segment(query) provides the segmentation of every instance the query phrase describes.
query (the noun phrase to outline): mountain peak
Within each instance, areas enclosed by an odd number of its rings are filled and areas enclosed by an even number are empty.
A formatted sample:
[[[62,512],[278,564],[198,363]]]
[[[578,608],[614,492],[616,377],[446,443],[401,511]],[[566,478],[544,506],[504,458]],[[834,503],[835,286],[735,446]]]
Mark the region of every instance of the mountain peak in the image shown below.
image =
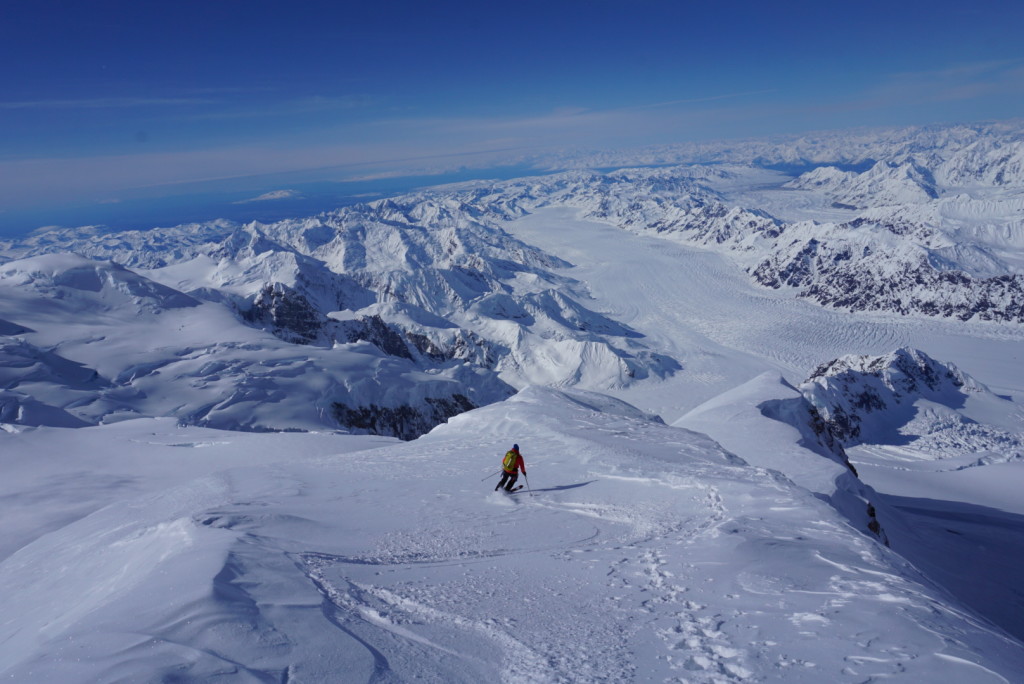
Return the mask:
[[[963,408],[969,395],[984,395],[991,399],[997,399],[986,387],[950,363],[936,361],[920,350],[909,348],[900,348],[888,354],[877,356],[855,355],[840,357],[818,367],[799,388],[845,445],[849,446],[865,442],[878,443],[901,443],[911,439],[905,428],[918,414],[921,401],[947,415]]]

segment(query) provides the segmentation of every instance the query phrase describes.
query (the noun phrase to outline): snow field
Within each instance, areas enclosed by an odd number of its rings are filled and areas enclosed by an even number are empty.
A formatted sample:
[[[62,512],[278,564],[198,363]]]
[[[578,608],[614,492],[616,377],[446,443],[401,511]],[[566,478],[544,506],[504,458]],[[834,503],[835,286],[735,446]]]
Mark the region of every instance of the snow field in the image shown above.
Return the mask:
[[[97,485],[93,495],[109,504],[21,547],[0,564],[6,595],[2,638],[0,672],[18,681],[205,680],[229,675],[235,681],[345,681],[548,682],[609,681],[855,681],[902,674],[910,681],[937,680],[962,671],[981,681],[1001,682],[1024,666],[1024,647],[955,606],[898,557],[850,527],[834,509],[776,473],[747,465],[701,435],[640,418],[635,410],[597,396],[529,388],[508,402],[463,414],[413,443],[376,440],[376,449],[334,455],[324,452],[328,442],[365,449],[375,443],[345,436],[283,435],[276,439],[288,451],[264,450],[254,436],[189,428],[187,440],[172,438],[180,430],[147,419],[88,429],[83,458],[109,472],[127,461],[133,440],[196,445],[190,448],[165,446],[163,451],[202,452],[203,458],[179,461],[175,476],[196,475],[194,482],[162,482],[161,466],[138,465],[135,488]],[[491,492],[496,479],[484,479],[513,440],[521,443],[532,488],[513,495]],[[31,475],[40,483],[76,453],[66,440],[70,430],[40,429],[52,443],[70,448]],[[244,450],[252,465],[238,465]]]

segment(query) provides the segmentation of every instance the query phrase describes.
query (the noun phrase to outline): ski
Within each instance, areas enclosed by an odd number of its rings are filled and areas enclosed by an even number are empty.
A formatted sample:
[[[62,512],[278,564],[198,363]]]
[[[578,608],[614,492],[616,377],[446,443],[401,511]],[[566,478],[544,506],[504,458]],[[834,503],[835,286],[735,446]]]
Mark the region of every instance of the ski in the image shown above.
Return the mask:
[[[519,485],[510,490],[506,490],[504,489],[500,490],[507,494],[513,493],[524,488],[524,485]]]

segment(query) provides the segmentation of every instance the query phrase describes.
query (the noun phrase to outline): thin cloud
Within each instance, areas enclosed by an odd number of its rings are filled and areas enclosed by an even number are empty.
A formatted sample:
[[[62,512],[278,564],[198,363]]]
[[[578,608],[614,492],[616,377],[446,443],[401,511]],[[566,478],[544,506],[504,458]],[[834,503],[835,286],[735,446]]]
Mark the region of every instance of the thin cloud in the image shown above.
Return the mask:
[[[100,194],[105,195],[149,188],[186,185],[246,177],[296,173],[329,173],[334,176],[427,174],[467,166],[479,167],[522,163],[525,157],[568,147],[619,147],[658,142],[649,138],[670,135],[721,115],[706,111],[688,112],[685,107],[641,110],[620,109],[603,111],[559,110],[547,115],[516,118],[444,118],[378,121],[323,132],[322,140],[334,139],[333,144],[268,144],[90,157],[0,160],[0,175],[12,180],[0,186],[0,203],[22,204],[51,196],[57,187],[67,199]]]
[[[848,111],[877,109],[908,105],[932,104],[965,101],[1001,95],[1024,95],[1024,60],[1003,60],[959,64],[940,69],[914,72],[899,72],[891,74],[883,82],[854,99],[821,107],[819,111]]]
[[[689,105],[698,102],[738,100],[749,93],[732,93],[631,107],[596,110],[564,107],[539,115],[516,117],[446,117],[375,120],[321,129],[318,144],[267,139],[260,144],[212,147],[199,149],[71,158],[40,158],[0,160],[0,175],[11,180],[0,187],[0,204],[23,204],[52,196],[56,187],[65,199],[115,195],[152,188],[189,185],[247,177],[294,173],[330,175],[340,180],[357,176],[429,174],[466,166],[478,167],[524,163],[524,159],[555,150],[637,146],[671,139],[723,119],[747,117],[764,110],[746,104],[736,112]],[[362,106],[367,102],[360,96],[296,98],[285,104],[293,108],[322,109]],[[93,105],[119,103],[125,106],[136,100],[92,100]]]
[[[353,110],[367,108],[379,105],[378,99],[368,95],[351,95],[347,96],[313,96],[281,101],[269,101],[257,104],[249,104],[230,109],[200,113],[184,117],[189,120],[201,121],[207,120],[246,119],[266,117],[289,116]]]
[[[401,119],[383,119],[371,122],[369,126],[403,133],[409,137],[446,139],[459,146],[472,139],[491,148],[528,149],[542,147],[586,146],[603,148],[642,145],[689,135],[694,131],[716,126],[720,120],[746,120],[758,117],[767,104],[755,96],[778,92],[774,89],[762,89],[602,109],[563,107],[544,114],[514,117],[432,117]],[[701,106],[709,103],[718,105],[713,107]],[[743,98],[753,98],[746,103]]]
[[[1024,62],[1019,60],[982,62],[956,65],[942,70],[894,74],[892,83],[887,87],[890,91],[897,90],[916,98],[927,97],[932,101],[944,101],[968,99],[1001,92],[1024,92]]]
[[[562,107],[545,114],[517,117],[431,117],[403,119],[379,119],[371,125],[386,127],[451,129],[470,130],[560,129],[577,127],[581,124],[615,122],[630,118],[650,110],[679,108],[687,105],[723,101],[778,92],[775,88],[682,99],[603,109],[594,109],[578,107]]]
[[[219,101],[205,98],[149,98],[120,97],[116,98],[101,98],[66,100],[40,100],[28,101],[0,102],[0,109],[9,110],[55,109],[79,109],[128,108],[162,106],[183,106],[205,104],[213,104]]]
[[[662,102],[635,106],[623,108],[624,111],[633,110],[651,109],[676,106],[688,104],[696,104],[741,98],[745,97],[775,93],[779,91],[776,89],[761,89],[759,90],[738,92],[718,95],[684,99],[680,99]]]
[[[425,156],[442,152],[440,145],[421,146],[415,149],[406,144],[375,144],[278,148],[263,146],[222,147],[183,151],[68,158],[40,158],[0,161],[0,177],[7,179],[0,187],[0,206],[13,206],[52,197],[55,188],[60,188],[62,199],[71,200],[98,194],[105,195],[140,189],[190,184],[262,175],[381,163],[410,156],[410,152],[417,152]]]

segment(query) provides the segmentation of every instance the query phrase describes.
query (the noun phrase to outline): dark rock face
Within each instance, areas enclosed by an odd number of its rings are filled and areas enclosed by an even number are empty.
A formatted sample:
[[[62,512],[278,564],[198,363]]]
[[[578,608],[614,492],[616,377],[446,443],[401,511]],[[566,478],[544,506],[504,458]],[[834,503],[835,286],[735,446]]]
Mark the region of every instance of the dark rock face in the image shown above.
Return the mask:
[[[434,361],[443,361],[452,358],[458,358],[458,352],[444,349],[436,344],[427,336],[422,334],[410,332],[406,332],[406,338],[413,347],[421,354]]]
[[[834,421],[826,420],[816,408],[808,403],[807,408],[809,416],[808,422],[812,430],[816,434],[820,445],[837,456],[855,478],[860,479],[858,472],[850,460],[843,445],[844,439],[842,427],[837,425]],[[867,529],[885,545],[889,546],[890,542],[881,523],[878,518],[875,506],[867,500],[866,507]]]
[[[861,432],[862,414],[874,411],[880,411],[886,409],[886,404],[874,389],[870,387],[855,387],[847,383],[841,383],[842,390],[848,399],[848,406],[855,410],[848,410],[846,406],[839,404],[827,408],[827,418],[822,417],[820,412],[815,409],[816,414],[823,425],[827,427],[827,433],[841,444],[858,444]]]
[[[416,352],[431,362],[440,363],[457,359],[467,361],[482,368],[494,369],[498,363],[499,355],[498,350],[494,349],[494,344],[487,341],[470,331],[459,329],[454,332],[450,340],[443,342],[434,340],[426,335],[410,331],[404,331],[404,338]]]
[[[796,428],[801,436],[799,443],[804,447],[844,466],[848,472],[836,478],[836,484],[839,489],[853,495],[852,499],[839,495],[832,498],[832,503],[849,518],[854,525],[868,531],[888,546],[889,541],[870,500],[872,493],[860,480],[858,472],[850,461],[843,444],[842,436],[832,421],[826,417],[804,395],[792,398],[771,400],[759,404],[758,408],[765,417],[788,424]],[[858,501],[863,503],[867,509],[860,509]]]
[[[853,446],[864,441],[863,427],[866,423],[881,420],[905,422],[913,415],[912,403],[919,398],[947,401],[965,391],[978,391],[976,384],[953,366],[936,361],[919,350],[904,348],[882,357],[848,356],[833,360],[818,367],[800,388],[817,411],[819,418],[833,437],[845,446]]]
[[[855,476],[859,477],[856,469],[850,461],[842,444],[842,437],[833,422],[825,420],[816,408],[808,404],[807,408],[808,416],[808,423],[818,439],[819,444],[827,450],[835,454]]]
[[[384,407],[373,404],[352,407],[336,402],[332,406],[334,416],[338,423],[356,433],[391,436],[406,440],[415,439],[455,415],[477,408],[466,396],[456,393],[448,397],[426,398],[424,405],[417,407],[406,405],[394,407]]]
[[[276,336],[288,342],[299,344],[311,344],[319,341],[326,320],[324,316],[314,309],[307,299],[301,294],[281,283],[272,283],[265,286],[256,297],[250,309],[242,312],[243,319],[250,323],[266,327]]]
[[[905,315],[912,314],[958,319],[1024,323],[1024,276],[1012,274],[978,278],[957,270],[937,270],[923,258],[913,262],[890,262],[880,258],[865,259],[851,253],[849,247],[841,245],[826,247],[812,238],[795,254],[771,254],[749,271],[759,284],[776,289],[783,287],[798,288],[798,295],[827,306],[855,311],[889,311]]]
[[[455,359],[465,360],[485,368],[494,368],[499,357],[488,343],[471,332],[458,329],[448,335],[451,339],[446,341],[436,340],[425,334],[405,330],[395,324],[386,322],[380,315],[364,316],[354,320],[332,321],[315,308],[302,294],[280,283],[273,283],[264,287],[248,309],[244,309],[240,315],[249,324],[266,329],[282,340],[296,344],[316,344],[325,346],[336,343],[370,342],[386,355],[433,364],[442,363]]]
[[[385,354],[412,360],[413,356],[401,334],[388,324],[380,316],[374,315],[360,318],[356,321],[348,321],[341,325],[345,335],[345,342],[367,341],[375,345]]]

